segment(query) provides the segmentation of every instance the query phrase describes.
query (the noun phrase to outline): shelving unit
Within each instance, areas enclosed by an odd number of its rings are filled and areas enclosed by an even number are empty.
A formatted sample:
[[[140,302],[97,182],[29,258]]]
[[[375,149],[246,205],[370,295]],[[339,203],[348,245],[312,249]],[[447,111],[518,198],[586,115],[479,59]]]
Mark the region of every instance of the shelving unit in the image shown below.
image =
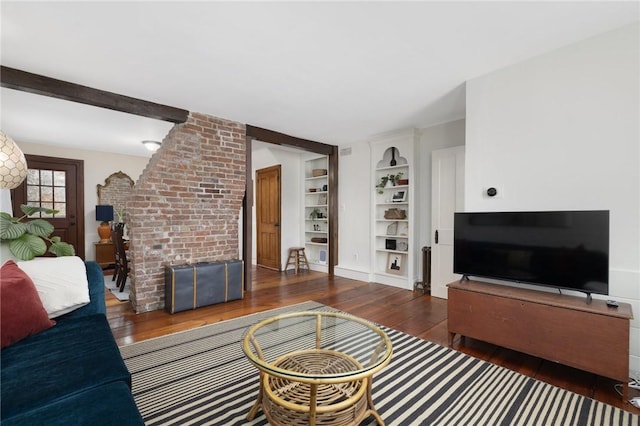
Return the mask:
[[[372,211],[372,272],[371,281],[408,289],[412,289],[416,278],[415,265],[416,248],[414,242],[414,192],[413,171],[411,165],[413,159],[414,133],[395,135],[372,143],[372,185],[380,185],[382,177],[401,174],[400,178],[405,182],[388,183],[382,188],[374,187]],[[394,216],[389,211],[394,209],[404,214]]]
[[[328,156],[323,156],[304,160],[304,167],[304,227],[304,239],[305,249],[311,269],[327,273],[329,238],[329,221],[328,217],[329,207],[328,174]],[[320,216],[315,217],[311,216],[313,211],[318,212]],[[325,174],[320,174],[319,170],[324,170]]]
[[[375,252],[377,273],[385,275],[390,279],[399,279],[406,281],[408,274],[409,238],[409,201],[408,197],[409,185],[389,185],[380,189],[376,188],[375,225]],[[402,174],[402,177],[407,176],[409,169],[408,165],[404,164],[376,169],[376,182],[379,182],[382,176]],[[388,212],[392,209],[396,209],[400,212],[404,212],[404,218],[388,216]],[[394,201],[394,197],[398,199],[403,201]]]

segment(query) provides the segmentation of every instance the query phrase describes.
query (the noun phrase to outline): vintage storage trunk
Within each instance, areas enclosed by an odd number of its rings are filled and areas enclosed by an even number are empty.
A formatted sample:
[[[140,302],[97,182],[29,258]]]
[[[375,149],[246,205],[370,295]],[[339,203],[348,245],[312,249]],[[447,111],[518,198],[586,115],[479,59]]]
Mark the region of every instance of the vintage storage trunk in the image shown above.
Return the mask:
[[[173,313],[232,300],[242,299],[244,294],[244,269],[242,260],[231,260],[231,261],[199,263],[190,265],[165,266],[165,308],[169,313]]]

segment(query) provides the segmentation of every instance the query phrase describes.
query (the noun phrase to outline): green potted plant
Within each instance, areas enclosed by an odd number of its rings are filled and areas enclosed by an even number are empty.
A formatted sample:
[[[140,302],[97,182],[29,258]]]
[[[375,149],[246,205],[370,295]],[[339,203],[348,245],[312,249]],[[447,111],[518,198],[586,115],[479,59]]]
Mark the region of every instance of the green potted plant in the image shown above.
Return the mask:
[[[310,218],[315,221],[318,218],[322,216],[322,212],[317,208],[314,208],[310,213]]]
[[[118,219],[118,223],[124,223],[124,217],[125,213],[124,208],[114,208],[114,211]]]
[[[389,176],[387,175],[383,176],[381,176],[380,179],[379,183],[376,185],[377,191],[380,195],[381,194],[385,191],[382,190],[386,187],[388,180],[389,182]]]
[[[398,180],[400,180],[403,174],[403,172],[399,172],[396,174],[390,174],[389,176],[389,180],[391,180],[394,186],[396,185]]]
[[[0,212],[0,242],[9,242],[9,249],[14,256],[21,260],[30,260],[37,256],[41,256],[48,252],[57,256],[71,256],[75,255],[75,251],[72,245],[61,241],[60,237],[50,235],[54,232],[54,225],[43,219],[35,219],[24,223],[23,220],[38,212],[42,212],[48,214],[57,214],[57,210],[50,209],[25,205],[21,205],[20,208],[24,215],[19,217],[14,217],[5,212]],[[51,244],[47,251],[47,242]]]
[[[380,180],[376,186],[378,194],[382,194],[384,192],[383,189],[388,186],[388,182],[392,182],[390,183],[395,186],[397,180],[399,180],[403,174],[403,172],[399,172],[396,174],[388,174],[380,177]]]

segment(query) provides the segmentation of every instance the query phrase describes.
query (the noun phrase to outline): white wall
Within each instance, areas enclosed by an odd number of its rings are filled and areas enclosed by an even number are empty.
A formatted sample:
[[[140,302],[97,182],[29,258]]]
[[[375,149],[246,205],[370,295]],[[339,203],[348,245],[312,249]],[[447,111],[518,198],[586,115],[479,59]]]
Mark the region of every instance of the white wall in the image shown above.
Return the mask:
[[[369,282],[369,273],[371,269],[371,201],[374,185],[371,181],[371,154],[369,144],[363,142],[350,145],[341,146],[339,158],[338,174],[339,188],[338,198],[339,220],[338,262],[334,272],[337,275]],[[344,149],[351,150],[350,154],[345,155]]]
[[[281,269],[287,260],[289,246],[304,246],[301,228],[302,218],[302,185],[303,177],[301,153],[286,149],[279,148],[278,145],[273,145],[261,143],[256,143],[252,153],[252,174],[254,178],[254,195],[255,193],[255,172],[260,169],[281,164],[281,170]],[[252,233],[253,244],[252,251],[252,261],[255,265],[257,258],[256,247],[256,223],[255,196],[254,197]]]
[[[84,198],[85,220],[85,260],[95,260],[94,243],[99,240],[97,232],[98,222],[95,221],[95,207],[97,203],[97,184],[105,185],[105,179],[113,173],[120,171],[127,174],[136,182],[150,159],[143,157],[131,156],[70,148],[63,148],[16,141],[22,151],[26,154],[72,159],[84,161]]]
[[[467,82],[466,153],[465,205],[467,211],[518,210],[610,209],[610,298],[632,304],[635,314],[631,330],[631,369],[640,371],[640,167],[639,50],[640,28],[637,23],[545,54]],[[502,195],[494,198],[483,196],[484,189],[494,185]]]
[[[465,119],[454,121],[420,129],[419,134],[419,142],[416,150],[417,162],[417,171],[416,180],[418,185],[417,190],[417,212],[419,216],[418,225],[417,243],[420,248],[432,245],[431,215],[432,211],[431,201],[432,185],[432,158],[431,153],[435,150],[465,145]],[[421,268],[421,261],[419,265]]]

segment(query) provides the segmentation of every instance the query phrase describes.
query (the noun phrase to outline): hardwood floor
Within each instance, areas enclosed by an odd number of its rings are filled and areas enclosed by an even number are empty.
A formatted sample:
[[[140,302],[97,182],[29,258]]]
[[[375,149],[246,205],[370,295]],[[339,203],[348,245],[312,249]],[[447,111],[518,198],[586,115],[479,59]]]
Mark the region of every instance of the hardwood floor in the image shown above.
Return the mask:
[[[447,342],[446,300],[389,286],[337,277],[330,279],[325,273],[313,272],[295,274],[291,271],[283,274],[262,268],[255,268],[253,275],[253,291],[245,293],[244,299],[179,313],[171,315],[163,311],[134,314],[128,302],[119,302],[111,293],[107,294],[107,316],[118,345],[128,344],[167,334],[279,307],[311,300],[318,302],[427,340],[446,346]],[[612,380],[466,337],[462,342],[459,338],[454,343],[454,349],[502,366],[534,378],[624,409],[635,414],[640,414],[640,410],[623,401],[615,391]],[[630,389],[630,396],[640,396],[640,392]]]

